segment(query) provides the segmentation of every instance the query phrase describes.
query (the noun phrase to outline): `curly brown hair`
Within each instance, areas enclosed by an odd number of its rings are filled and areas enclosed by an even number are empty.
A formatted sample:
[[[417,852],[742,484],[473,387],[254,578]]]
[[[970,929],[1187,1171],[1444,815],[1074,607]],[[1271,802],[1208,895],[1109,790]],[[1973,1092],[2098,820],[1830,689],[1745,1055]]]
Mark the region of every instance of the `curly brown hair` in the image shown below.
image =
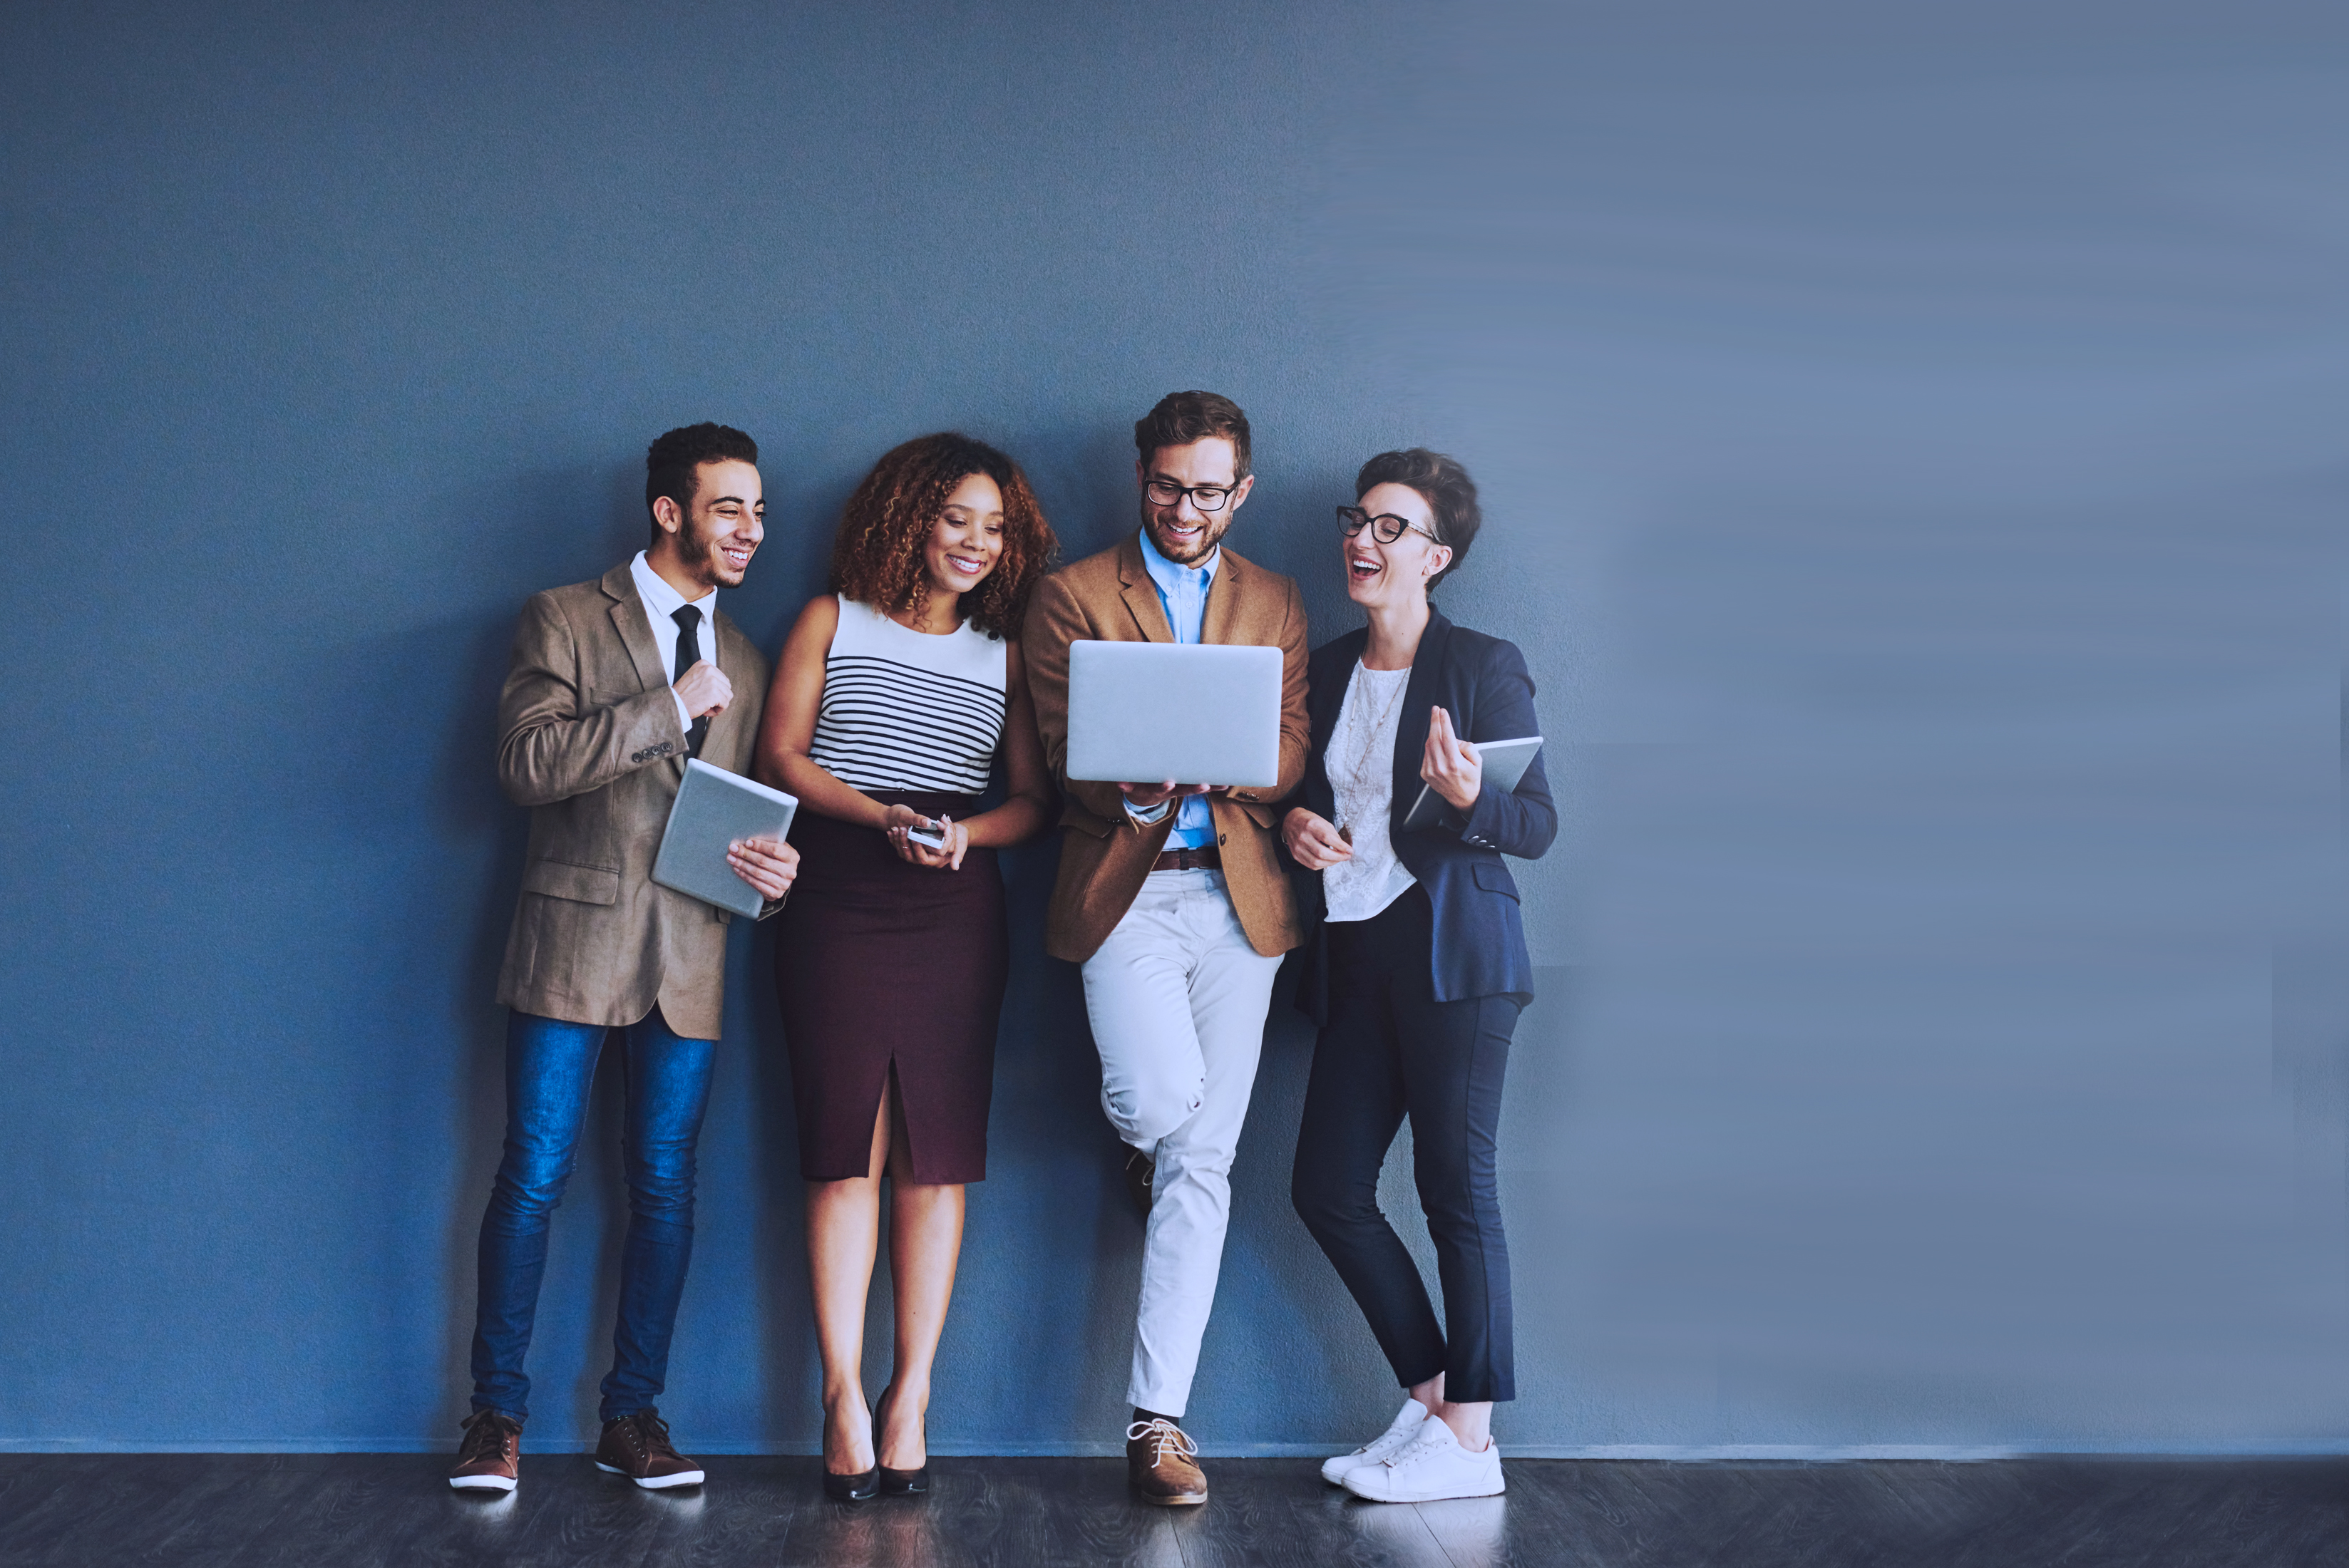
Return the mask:
[[[828,590],[890,614],[918,605],[925,593],[924,550],[947,499],[965,477],[984,472],[998,485],[1004,502],[1003,548],[995,568],[977,590],[961,595],[960,611],[978,631],[1006,639],[1018,631],[1035,583],[1057,561],[1059,543],[1019,467],[1003,452],[958,432],[942,432],[908,440],[884,455],[861,482],[843,511],[829,564]]]

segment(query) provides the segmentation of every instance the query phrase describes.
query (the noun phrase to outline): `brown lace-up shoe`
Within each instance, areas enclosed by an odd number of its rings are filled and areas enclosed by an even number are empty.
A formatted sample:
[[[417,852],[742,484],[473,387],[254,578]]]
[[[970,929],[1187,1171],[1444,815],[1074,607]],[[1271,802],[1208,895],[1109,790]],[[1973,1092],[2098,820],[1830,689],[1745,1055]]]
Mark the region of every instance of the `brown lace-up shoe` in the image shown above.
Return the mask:
[[[698,1463],[680,1455],[670,1441],[667,1426],[652,1408],[605,1422],[594,1460],[599,1470],[626,1476],[641,1488],[655,1489],[702,1484],[705,1475]]]
[[[1174,1421],[1161,1418],[1145,1422],[1136,1421],[1127,1428],[1128,1486],[1140,1501],[1155,1505],[1173,1506],[1201,1504],[1206,1501],[1207,1490],[1203,1471],[1196,1462],[1196,1446]]]
[[[522,1424],[496,1411],[484,1410],[476,1412],[460,1424],[466,1433],[449,1477],[450,1487],[460,1490],[490,1490],[511,1493],[518,1484],[519,1442]]]

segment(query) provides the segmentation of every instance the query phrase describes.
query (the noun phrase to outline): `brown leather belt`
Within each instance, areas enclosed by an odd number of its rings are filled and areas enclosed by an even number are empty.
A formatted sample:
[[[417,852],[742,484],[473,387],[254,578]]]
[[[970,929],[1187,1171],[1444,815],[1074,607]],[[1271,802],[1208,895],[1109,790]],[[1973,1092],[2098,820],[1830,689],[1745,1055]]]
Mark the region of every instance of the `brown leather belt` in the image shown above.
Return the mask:
[[[1193,849],[1179,849],[1163,851],[1156,856],[1151,868],[1153,872],[1205,870],[1221,870],[1220,850],[1213,845]]]

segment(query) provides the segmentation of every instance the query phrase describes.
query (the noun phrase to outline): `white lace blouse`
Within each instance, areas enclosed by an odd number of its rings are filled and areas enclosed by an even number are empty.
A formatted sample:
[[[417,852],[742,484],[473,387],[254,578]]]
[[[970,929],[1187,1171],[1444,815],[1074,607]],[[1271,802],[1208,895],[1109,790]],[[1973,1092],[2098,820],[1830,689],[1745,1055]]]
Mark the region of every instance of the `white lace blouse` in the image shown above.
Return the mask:
[[[1378,914],[1416,882],[1396,857],[1389,834],[1394,758],[1403,696],[1411,670],[1372,671],[1357,661],[1324,758],[1325,771],[1332,788],[1337,825],[1350,838],[1352,858],[1327,868],[1322,873],[1328,921],[1361,922]]]

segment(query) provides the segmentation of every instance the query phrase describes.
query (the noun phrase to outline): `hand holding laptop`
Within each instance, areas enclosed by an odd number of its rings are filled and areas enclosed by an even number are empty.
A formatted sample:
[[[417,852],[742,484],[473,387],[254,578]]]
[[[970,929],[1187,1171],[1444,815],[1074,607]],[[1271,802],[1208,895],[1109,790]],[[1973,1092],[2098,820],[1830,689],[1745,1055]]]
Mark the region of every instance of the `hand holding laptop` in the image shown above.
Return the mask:
[[[1164,802],[1196,794],[1226,792],[1232,787],[1227,785],[1180,784],[1174,780],[1165,780],[1156,784],[1120,782],[1118,787],[1126,795],[1129,804],[1137,810],[1149,811]]]

